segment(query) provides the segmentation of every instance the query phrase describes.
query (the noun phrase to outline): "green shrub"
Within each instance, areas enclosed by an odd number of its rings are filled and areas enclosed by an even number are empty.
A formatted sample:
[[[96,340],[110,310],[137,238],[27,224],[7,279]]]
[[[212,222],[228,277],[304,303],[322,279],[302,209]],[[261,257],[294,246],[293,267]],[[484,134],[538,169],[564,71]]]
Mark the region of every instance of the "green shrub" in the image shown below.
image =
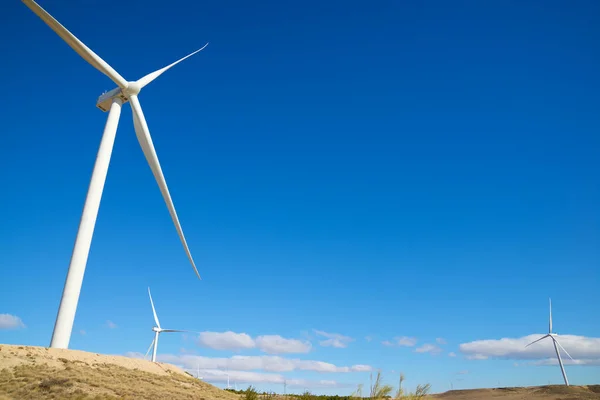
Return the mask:
[[[259,400],[259,396],[258,393],[255,388],[251,385],[246,389],[246,390],[244,393],[244,400]]]

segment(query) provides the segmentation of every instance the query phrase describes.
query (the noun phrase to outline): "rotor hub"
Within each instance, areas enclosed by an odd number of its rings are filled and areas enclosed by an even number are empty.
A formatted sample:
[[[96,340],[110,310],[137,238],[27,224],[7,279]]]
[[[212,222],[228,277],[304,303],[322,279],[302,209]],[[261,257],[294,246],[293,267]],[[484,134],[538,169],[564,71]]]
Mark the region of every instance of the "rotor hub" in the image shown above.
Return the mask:
[[[130,81],[132,82],[128,82],[128,84],[126,88],[122,89],[122,92],[128,97],[133,95],[137,95],[141,91],[141,87],[140,84],[134,81]]]

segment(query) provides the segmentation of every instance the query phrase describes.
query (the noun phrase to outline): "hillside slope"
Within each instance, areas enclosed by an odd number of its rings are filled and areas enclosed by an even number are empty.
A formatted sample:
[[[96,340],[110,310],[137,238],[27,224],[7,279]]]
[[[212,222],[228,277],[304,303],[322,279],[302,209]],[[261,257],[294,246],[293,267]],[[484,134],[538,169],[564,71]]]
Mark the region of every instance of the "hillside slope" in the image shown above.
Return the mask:
[[[535,400],[600,400],[600,385],[579,386],[549,385],[551,386],[527,387],[503,388],[486,389],[454,390],[443,393],[430,396],[430,398],[449,400],[522,400],[530,399]]]
[[[239,396],[217,388],[193,377],[173,365],[119,356],[103,355],[75,350],[67,350],[30,346],[0,345],[0,400],[11,399],[166,399],[239,400]]]

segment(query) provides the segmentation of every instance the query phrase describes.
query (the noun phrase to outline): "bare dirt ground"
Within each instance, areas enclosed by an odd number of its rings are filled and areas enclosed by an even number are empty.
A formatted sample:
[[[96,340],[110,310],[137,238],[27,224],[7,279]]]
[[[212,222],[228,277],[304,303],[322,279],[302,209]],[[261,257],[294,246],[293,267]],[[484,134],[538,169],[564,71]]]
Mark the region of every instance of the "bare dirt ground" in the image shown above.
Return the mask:
[[[43,347],[26,346],[0,345],[0,400],[15,399],[164,399],[239,400],[240,396],[227,392],[195,378],[173,365],[119,356],[104,355],[74,350],[51,349]]]
[[[536,400],[574,400],[578,399],[589,400],[593,400],[600,399],[600,385],[578,386],[551,385],[551,386],[526,387],[508,388],[483,389],[463,390],[454,390],[439,394],[429,396],[429,398],[448,400],[525,400],[529,399]]]

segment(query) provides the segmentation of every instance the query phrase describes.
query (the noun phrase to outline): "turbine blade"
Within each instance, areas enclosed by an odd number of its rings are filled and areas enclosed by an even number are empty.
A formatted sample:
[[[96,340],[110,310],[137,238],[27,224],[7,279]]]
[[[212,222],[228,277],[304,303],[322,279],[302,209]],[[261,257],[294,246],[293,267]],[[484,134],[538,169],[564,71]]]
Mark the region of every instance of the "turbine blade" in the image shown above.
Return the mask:
[[[552,337],[552,338],[555,342],[564,352],[571,360],[575,361],[566,350],[560,343],[556,338]]]
[[[549,336],[551,337],[550,335],[546,335],[532,342],[525,346],[525,347],[529,347],[531,345],[544,339]]]
[[[177,330],[169,329],[165,329],[161,331],[164,332],[175,332],[192,333],[200,333],[198,332],[187,330]]]
[[[141,78],[136,82],[140,85],[140,89],[144,87],[150,83],[163,73],[172,67],[188,58],[204,49],[208,44],[208,43],[201,48],[174,62],[169,65],[151,73]]]
[[[129,99],[131,104],[135,131],[139,142],[145,156],[157,182],[175,226],[188,258],[192,265],[195,272],[199,279],[201,279],[188,246],[180,223],[172,200],[155,150],[145,118],[137,95],[132,95]]]
[[[146,359],[149,353],[152,348],[153,344],[154,346],[154,340],[155,342],[154,337],[144,357],[144,359]]]
[[[155,323],[156,323],[158,328],[161,329],[159,321],[154,305],[151,295],[149,286],[148,288],[148,291],[151,303],[152,309],[154,315]]]
[[[90,64],[106,75],[121,88],[126,88],[128,84],[126,80],[106,62],[84,44],[61,24],[48,13],[33,0],[22,0],[24,4],[30,8],[35,13],[77,53]]]
[[[551,298],[549,298],[549,333],[552,333],[552,307]]]

